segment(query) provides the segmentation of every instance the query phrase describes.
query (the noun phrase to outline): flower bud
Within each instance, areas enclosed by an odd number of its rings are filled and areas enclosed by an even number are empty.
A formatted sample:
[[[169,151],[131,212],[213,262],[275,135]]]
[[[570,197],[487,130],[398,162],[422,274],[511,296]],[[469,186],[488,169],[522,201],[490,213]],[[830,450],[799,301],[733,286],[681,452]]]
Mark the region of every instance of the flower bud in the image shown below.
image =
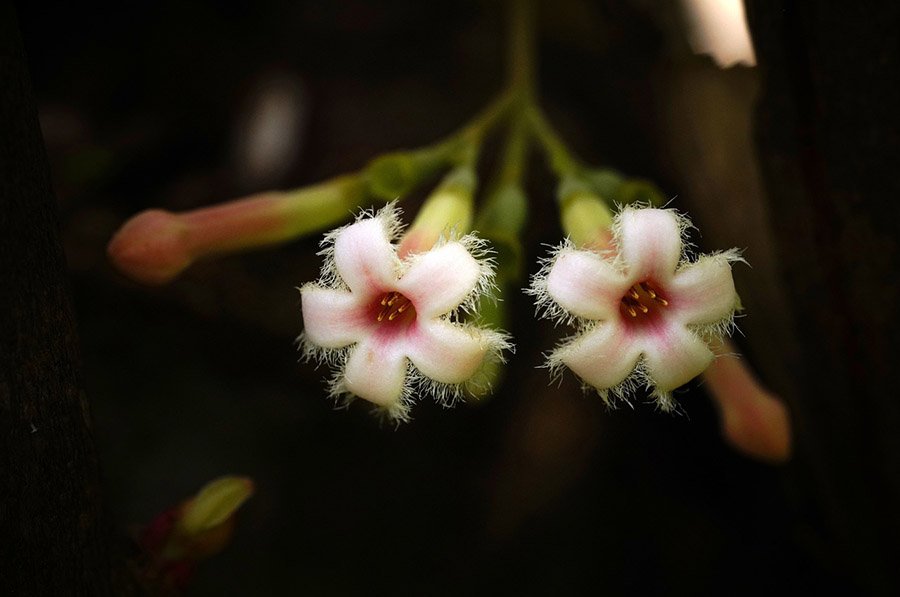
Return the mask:
[[[520,239],[521,233],[525,226],[527,214],[527,198],[520,184],[508,183],[496,187],[486,198],[483,206],[479,211],[475,223],[475,229],[492,244],[496,254],[495,260],[497,264],[497,284],[503,286],[512,282],[518,283],[524,273],[524,253]]]
[[[722,431],[725,438],[733,447],[751,457],[772,463],[783,463],[790,460],[792,435],[790,418],[787,408],[781,400],[764,389],[728,341],[713,346],[714,352],[720,355],[704,373],[707,387],[721,414]]]
[[[449,173],[426,200],[400,244],[398,254],[402,258],[409,254],[428,250],[443,236],[455,235],[460,238],[471,229],[472,223],[474,192],[477,185],[477,178],[473,169],[468,166],[460,166]]]
[[[602,198],[587,180],[581,177],[567,176],[559,184],[557,195],[560,206],[560,216],[563,229],[568,238],[577,246],[594,248],[600,250],[607,248],[611,237],[610,229],[613,221],[613,215]]]
[[[127,276],[146,284],[163,284],[172,280],[196,260],[210,255],[228,253],[283,242],[332,225],[348,217],[365,197],[365,186],[359,176],[347,175],[295,191],[262,193],[222,204],[183,213],[173,213],[161,210],[145,211],[127,221],[111,240],[107,252],[114,265]]]

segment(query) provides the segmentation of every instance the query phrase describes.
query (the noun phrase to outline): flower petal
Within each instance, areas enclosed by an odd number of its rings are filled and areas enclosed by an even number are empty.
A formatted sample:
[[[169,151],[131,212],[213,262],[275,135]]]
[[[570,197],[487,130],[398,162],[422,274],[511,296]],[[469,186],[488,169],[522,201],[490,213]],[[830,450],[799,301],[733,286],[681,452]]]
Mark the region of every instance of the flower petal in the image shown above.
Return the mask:
[[[737,301],[737,297],[729,261],[725,255],[710,255],[702,258],[698,261],[680,269],[666,288],[671,306],[676,310],[677,317],[683,324],[709,324],[721,321],[729,317],[734,311]]]
[[[645,337],[644,346],[644,356],[648,374],[658,389],[664,392],[673,390],[686,383],[704,371],[715,357],[706,344],[694,333],[678,324],[666,324],[658,327]]]
[[[345,290],[324,288],[315,284],[306,284],[301,290],[301,304],[305,336],[311,343],[323,348],[340,348],[361,340],[372,323],[365,318],[364,306],[361,302],[359,296]]]
[[[616,315],[621,298],[630,285],[627,279],[610,264],[593,252],[569,249],[562,249],[553,263],[546,280],[547,290],[552,299],[568,312],[579,317],[602,320],[610,319]]]
[[[413,257],[408,270],[396,285],[396,289],[412,301],[416,309],[418,317],[428,319],[442,315],[458,307],[473,290],[481,277],[481,268],[478,262],[463,245],[457,242],[451,242]]]
[[[659,283],[665,283],[672,277],[682,256],[681,219],[673,210],[649,209],[626,209],[617,218],[617,239],[620,254],[627,266],[629,276],[638,281],[651,279]]]
[[[398,349],[397,343],[380,341],[371,337],[361,341],[351,352],[345,366],[343,384],[346,390],[359,397],[381,406],[391,406],[397,404],[402,398],[407,372],[407,360],[402,351]]]
[[[334,245],[334,259],[337,270],[342,279],[353,292],[367,297],[390,288],[397,279],[399,261],[396,256],[394,247],[390,243],[382,218],[376,217],[362,220],[346,227],[337,234]]]
[[[407,354],[414,365],[425,376],[441,383],[455,384],[465,382],[474,375],[481,365],[490,346],[486,336],[481,334],[475,329],[455,325],[443,320],[432,320],[418,323],[408,337]]]
[[[625,380],[634,369],[640,357],[640,345],[635,340],[633,335],[625,333],[617,318],[601,324],[572,341],[555,350],[551,356],[552,361],[558,360],[567,366],[588,384],[599,390],[610,389]]]

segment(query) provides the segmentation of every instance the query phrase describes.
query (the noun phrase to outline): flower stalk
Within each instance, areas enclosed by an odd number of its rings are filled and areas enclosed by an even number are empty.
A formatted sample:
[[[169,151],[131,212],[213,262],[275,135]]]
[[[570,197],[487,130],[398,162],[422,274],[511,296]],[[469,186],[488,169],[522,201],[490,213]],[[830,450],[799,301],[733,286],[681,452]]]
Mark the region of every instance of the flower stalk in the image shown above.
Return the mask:
[[[481,324],[491,329],[509,329],[510,322],[507,298],[520,286],[524,273],[524,251],[520,239],[527,219],[528,203],[522,182],[528,157],[530,141],[526,124],[519,113],[514,115],[508,132],[501,165],[477,216],[476,227],[482,235],[494,247],[497,263],[496,296],[482,297],[478,310]],[[504,372],[504,362],[493,360],[486,363],[483,370],[482,384],[473,391],[473,397],[479,400],[485,399],[501,380]]]
[[[543,316],[575,326],[575,332],[549,355],[548,367],[557,371],[567,367],[605,399],[627,398],[642,385],[663,409],[675,408],[671,392],[707,369],[707,381],[722,410],[726,435],[739,447],[775,461],[789,453],[789,426],[785,415],[740,364],[713,358],[724,334],[730,330],[738,303],[730,265],[741,258],[735,249],[691,259],[682,239],[690,223],[674,210],[659,209],[666,197],[649,181],[626,177],[614,170],[592,168],[581,160],[550,123],[538,101],[535,50],[536,0],[508,0],[509,31],[507,86],[482,111],[454,133],[426,146],[378,155],[357,172],[294,191],[261,193],[228,203],[178,214],[157,210],[140,213],[125,224],[108,245],[112,262],[130,277],[148,284],[167,283],[198,259],[280,243],[339,224],[370,203],[388,204],[380,210],[363,211],[356,221],[328,233],[322,242],[323,268],[319,279],[300,288],[305,331],[299,341],[305,356],[331,366],[330,394],[341,401],[362,398],[396,421],[409,419],[409,406],[422,394],[432,394],[445,406],[464,395],[482,397],[502,373],[503,351],[512,350],[506,335],[496,330],[508,327],[509,313],[502,299],[522,284],[524,251],[520,239],[529,213],[524,181],[531,144],[540,146],[557,181],[556,195],[561,225],[567,238],[545,262],[529,288]],[[499,165],[476,214],[478,160],[487,135],[506,125],[505,147]],[[394,203],[442,176],[405,233]]]

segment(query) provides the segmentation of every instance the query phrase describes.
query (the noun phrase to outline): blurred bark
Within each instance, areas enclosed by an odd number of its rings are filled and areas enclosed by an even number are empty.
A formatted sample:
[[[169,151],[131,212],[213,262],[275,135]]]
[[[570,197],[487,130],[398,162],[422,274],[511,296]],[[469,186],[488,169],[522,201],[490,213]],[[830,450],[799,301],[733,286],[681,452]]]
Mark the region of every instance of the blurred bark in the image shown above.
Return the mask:
[[[830,556],[835,572],[845,571],[869,593],[900,594],[895,558],[900,548],[900,408],[896,386],[898,327],[895,310],[900,282],[897,244],[898,232],[896,203],[900,197],[900,109],[900,4],[893,1],[812,3],[761,0],[746,3],[764,85],[755,123],[760,159],[793,322],[802,350],[784,365],[794,375],[798,391],[789,397],[796,423],[797,459],[795,472],[809,473],[809,493],[825,516],[826,544],[837,547]]]
[[[0,468],[0,584],[4,595],[103,595],[123,593],[115,579],[109,551],[110,534],[100,503],[98,461],[91,433],[87,404],[80,377],[78,346],[65,262],[58,236],[55,202],[14,9],[5,1],[0,6],[0,238]]]

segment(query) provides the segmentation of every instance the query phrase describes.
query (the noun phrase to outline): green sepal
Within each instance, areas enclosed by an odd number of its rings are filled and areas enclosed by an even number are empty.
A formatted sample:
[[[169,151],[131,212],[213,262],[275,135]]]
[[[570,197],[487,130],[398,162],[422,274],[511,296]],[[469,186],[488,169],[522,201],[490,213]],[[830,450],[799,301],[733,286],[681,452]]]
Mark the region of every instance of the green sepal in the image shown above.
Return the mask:
[[[558,201],[563,204],[572,197],[578,195],[591,195],[603,200],[608,200],[608,198],[598,194],[589,178],[580,173],[565,175],[558,183],[556,196]]]
[[[592,188],[597,195],[608,201],[615,201],[621,187],[625,179],[621,173],[615,170],[607,168],[586,170],[582,175],[584,179]]]
[[[413,190],[433,177],[449,163],[448,150],[444,145],[412,151],[402,151],[385,154],[374,158],[364,169],[363,173],[371,196],[384,201],[390,201],[408,196]]]
[[[623,205],[627,205],[636,203],[656,207],[662,207],[667,202],[667,198],[660,188],[651,181],[644,179],[633,178],[625,181],[619,186],[616,195],[616,202]]]

